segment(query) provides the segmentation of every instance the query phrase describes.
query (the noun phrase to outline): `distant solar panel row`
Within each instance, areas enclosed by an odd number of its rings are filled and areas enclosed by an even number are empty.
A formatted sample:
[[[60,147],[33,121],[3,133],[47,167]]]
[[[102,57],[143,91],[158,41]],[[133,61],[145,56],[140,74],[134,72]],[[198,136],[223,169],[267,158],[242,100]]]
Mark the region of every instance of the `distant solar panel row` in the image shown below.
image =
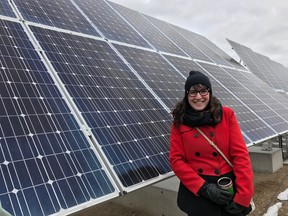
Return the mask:
[[[252,72],[265,82],[271,86],[273,88],[277,90],[283,90],[288,93],[288,89],[286,81],[288,78],[288,69],[286,68],[282,65],[273,61],[267,57],[257,53],[253,51],[249,48],[233,41],[232,41],[228,39],[227,40],[242,60],[243,62],[247,67]]]

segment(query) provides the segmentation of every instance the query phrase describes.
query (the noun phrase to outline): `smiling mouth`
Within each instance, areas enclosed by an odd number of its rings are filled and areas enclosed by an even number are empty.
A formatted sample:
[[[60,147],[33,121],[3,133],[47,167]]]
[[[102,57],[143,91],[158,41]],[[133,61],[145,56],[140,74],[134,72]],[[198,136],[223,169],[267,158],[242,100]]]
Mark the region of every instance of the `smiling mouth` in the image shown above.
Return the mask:
[[[200,103],[204,103],[204,101],[194,101],[192,102],[197,104]]]

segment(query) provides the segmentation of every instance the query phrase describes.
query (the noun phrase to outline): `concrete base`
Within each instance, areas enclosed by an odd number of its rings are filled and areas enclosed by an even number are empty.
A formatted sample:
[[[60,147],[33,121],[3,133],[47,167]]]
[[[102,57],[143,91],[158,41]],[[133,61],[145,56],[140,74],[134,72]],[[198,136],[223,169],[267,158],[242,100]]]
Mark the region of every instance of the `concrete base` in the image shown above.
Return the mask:
[[[271,148],[273,149],[269,151],[265,150],[262,150],[262,147],[254,146],[252,146],[248,148],[248,149],[252,165],[254,171],[264,172],[273,173],[282,167],[283,167],[283,163],[282,152],[281,148]]]
[[[115,202],[122,205],[133,209],[140,210],[152,216],[188,216],[178,208],[176,201],[177,197],[177,193],[179,182],[179,180],[175,177],[164,181],[155,185],[145,187],[127,194],[123,196],[113,200]],[[173,189],[172,190],[171,185],[173,185]]]

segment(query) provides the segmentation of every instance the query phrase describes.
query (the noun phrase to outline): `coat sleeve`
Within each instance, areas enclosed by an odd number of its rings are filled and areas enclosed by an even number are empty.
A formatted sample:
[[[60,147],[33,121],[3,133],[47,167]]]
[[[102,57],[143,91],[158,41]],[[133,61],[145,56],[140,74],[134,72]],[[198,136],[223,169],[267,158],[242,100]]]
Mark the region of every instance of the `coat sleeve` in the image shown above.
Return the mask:
[[[253,174],[252,167],[247,147],[241,132],[235,113],[231,111],[228,122],[229,122],[229,145],[230,157],[232,161],[234,173],[236,177],[235,182],[237,191],[234,198],[234,201],[239,204],[248,207],[254,192],[253,179]]]
[[[197,172],[195,171],[187,164],[181,136],[179,129],[175,128],[173,124],[172,124],[171,128],[170,139],[170,151],[169,156],[171,167],[175,174],[186,187],[198,197],[197,193],[202,186],[204,184],[205,180],[199,176]]]

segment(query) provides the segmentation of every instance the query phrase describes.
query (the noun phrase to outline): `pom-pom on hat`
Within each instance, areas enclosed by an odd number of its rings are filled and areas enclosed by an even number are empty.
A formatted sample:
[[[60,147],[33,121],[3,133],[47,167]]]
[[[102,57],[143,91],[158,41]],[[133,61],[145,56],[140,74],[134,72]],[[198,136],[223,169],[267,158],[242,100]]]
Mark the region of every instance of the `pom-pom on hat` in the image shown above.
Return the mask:
[[[211,93],[212,93],[212,89],[211,84],[209,78],[205,75],[198,71],[190,71],[189,75],[186,80],[185,85],[185,93],[186,93],[190,90],[191,86],[198,84],[202,84],[208,87],[209,88]]]

